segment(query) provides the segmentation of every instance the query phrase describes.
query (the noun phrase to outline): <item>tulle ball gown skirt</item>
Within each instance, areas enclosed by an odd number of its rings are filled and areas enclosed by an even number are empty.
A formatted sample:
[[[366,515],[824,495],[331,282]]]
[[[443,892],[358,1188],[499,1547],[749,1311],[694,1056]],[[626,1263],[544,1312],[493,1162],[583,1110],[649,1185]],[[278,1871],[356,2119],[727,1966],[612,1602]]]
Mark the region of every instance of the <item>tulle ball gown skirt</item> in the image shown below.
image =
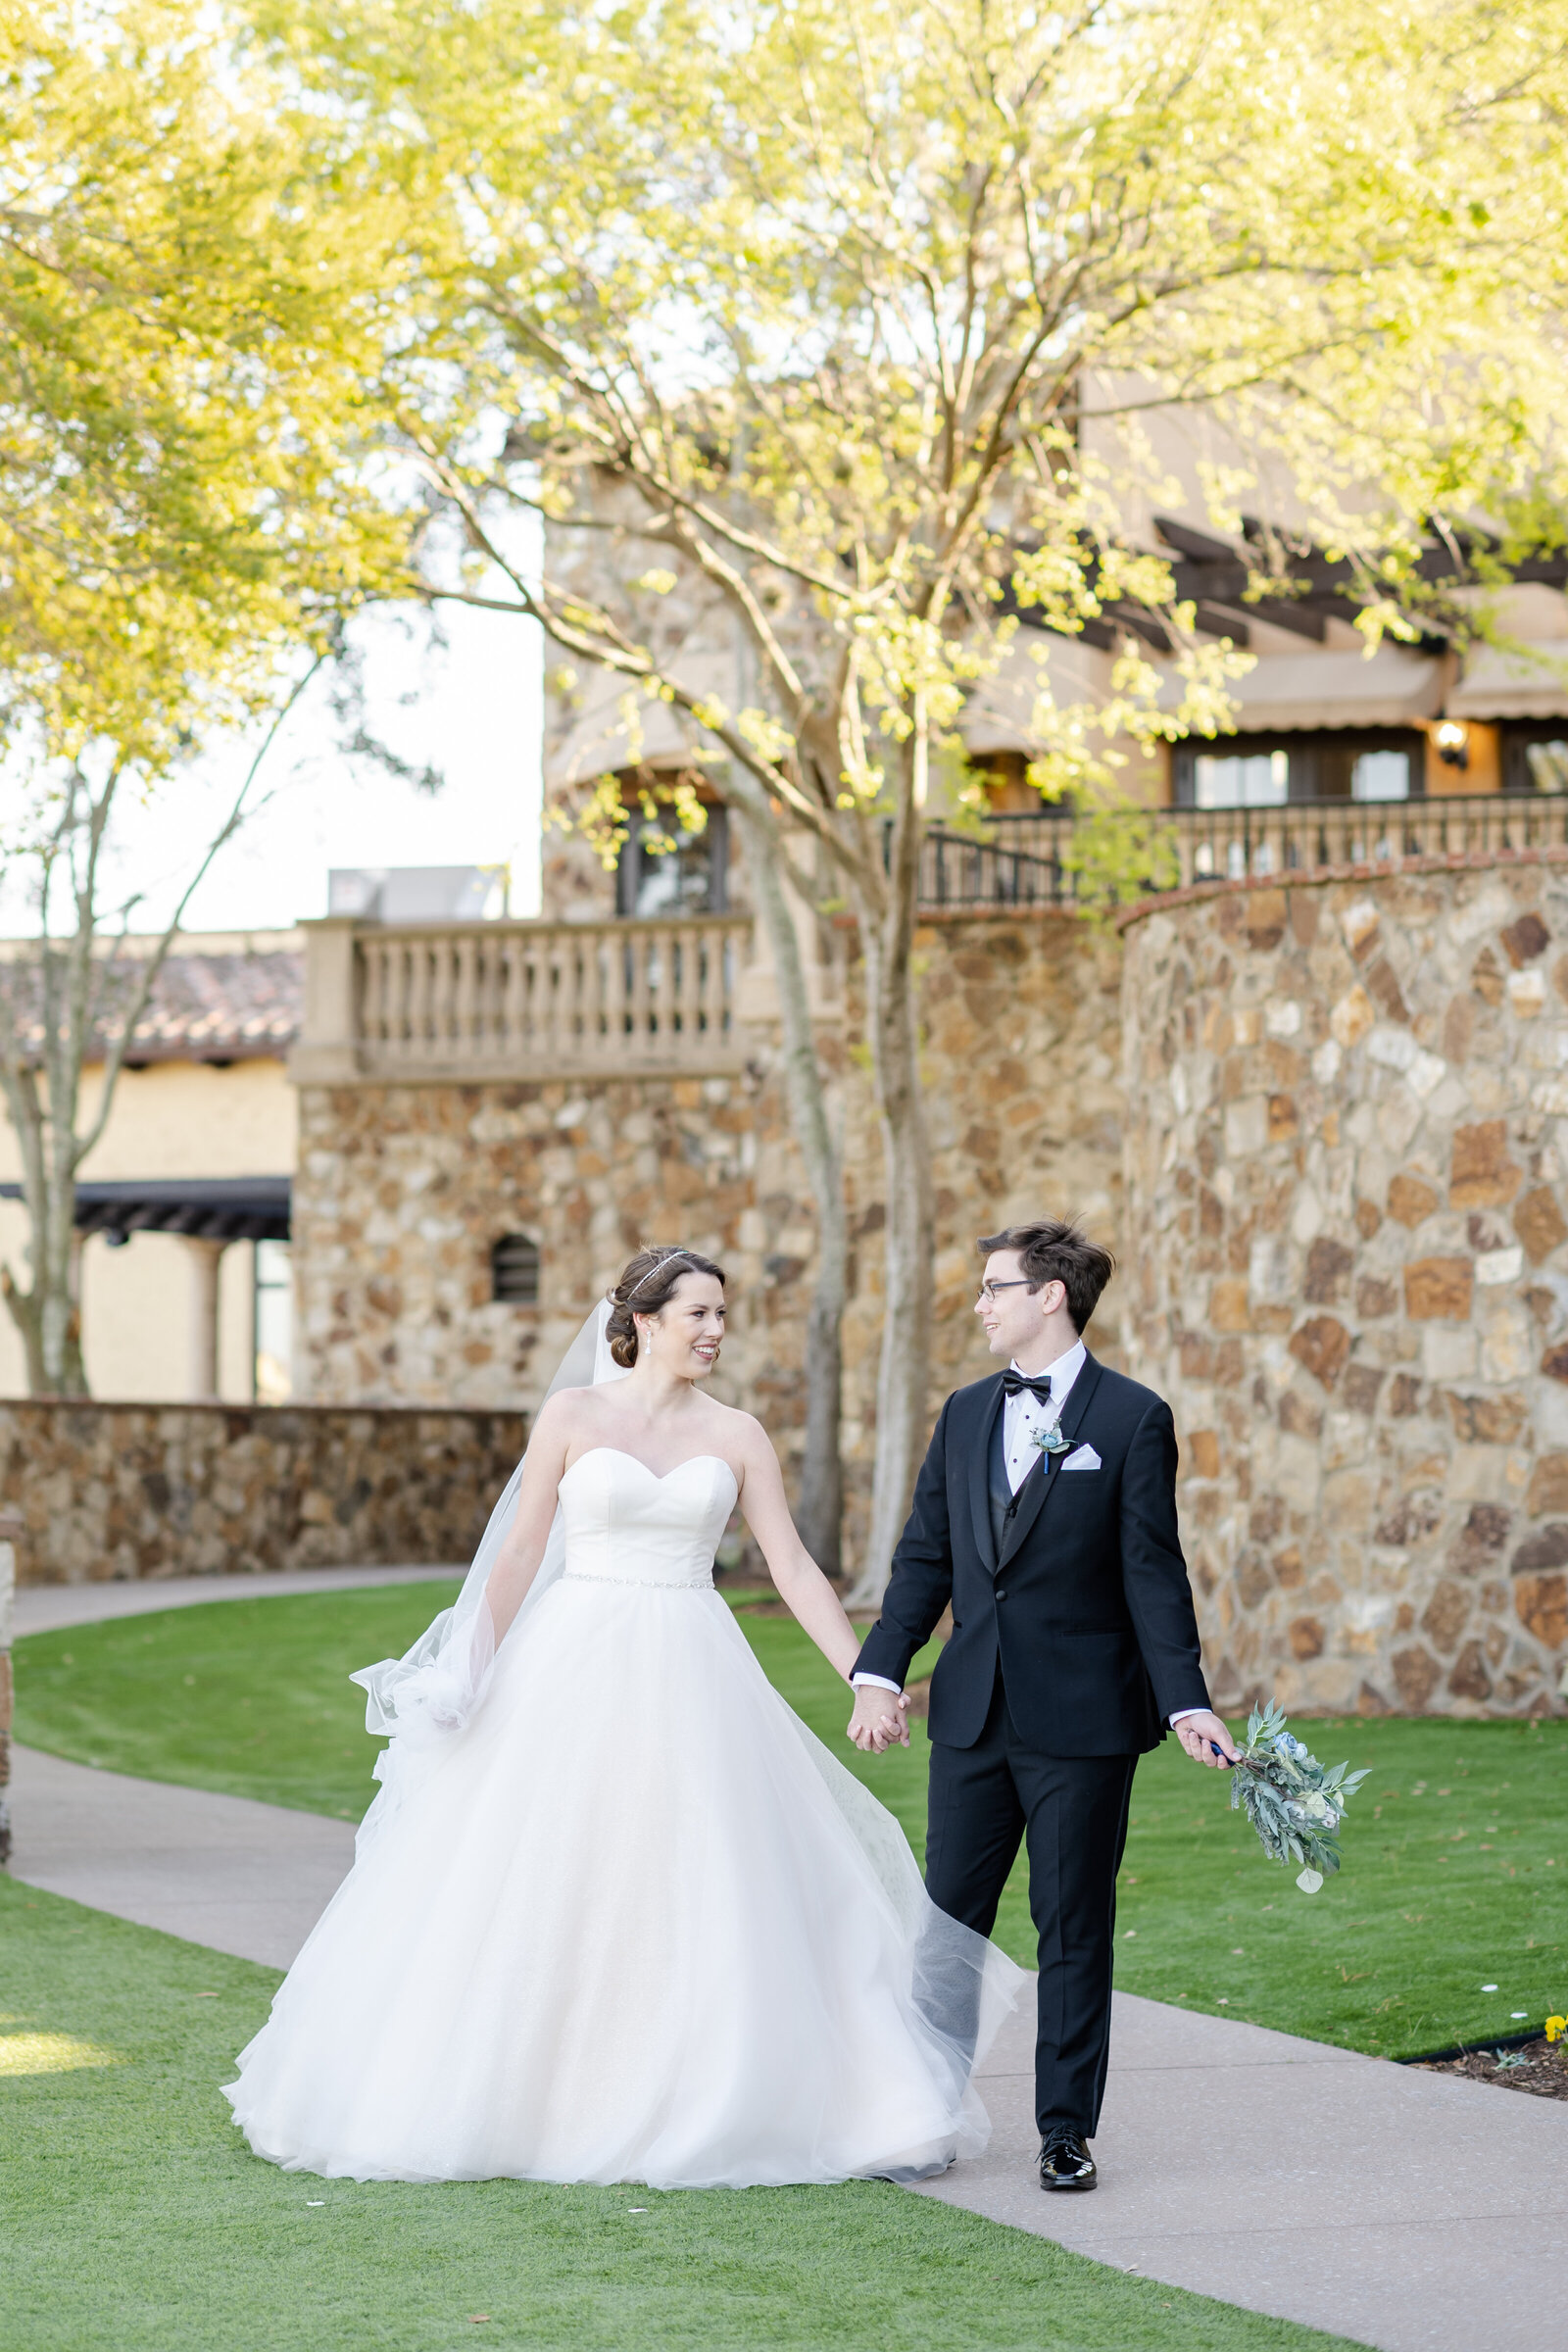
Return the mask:
[[[1010,1961],[931,1907],[900,1829],[772,1690],[710,1576],[710,1544],[683,1561],[665,1541],[637,1549],[627,1508],[603,1513],[599,1543],[574,1546],[565,1573],[502,1645],[482,1703],[362,1842],[361,1856],[304,1948],[226,2094],[252,2149],[280,2166],[324,2176],[431,2181],[500,2177],[665,2187],[833,2181],[856,2176],[916,2177],[983,2146],[987,2128],[969,2071],[1022,1983]],[[732,1502],[710,1460],[705,1509],[684,1498],[705,1533]],[[636,1486],[617,1455],[602,1481]]]

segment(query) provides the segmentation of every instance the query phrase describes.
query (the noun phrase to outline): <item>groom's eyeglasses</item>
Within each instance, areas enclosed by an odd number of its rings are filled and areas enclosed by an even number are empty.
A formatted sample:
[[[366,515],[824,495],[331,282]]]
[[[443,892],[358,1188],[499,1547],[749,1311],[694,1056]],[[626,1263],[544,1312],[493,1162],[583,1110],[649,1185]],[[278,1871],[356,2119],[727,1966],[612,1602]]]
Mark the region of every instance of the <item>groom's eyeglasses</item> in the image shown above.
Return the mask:
[[[979,1287],[979,1299],[983,1302],[995,1302],[998,1293],[1013,1287],[1027,1287],[1032,1289],[1037,1287],[1025,1277],[1002,1282],[983,1281]]]

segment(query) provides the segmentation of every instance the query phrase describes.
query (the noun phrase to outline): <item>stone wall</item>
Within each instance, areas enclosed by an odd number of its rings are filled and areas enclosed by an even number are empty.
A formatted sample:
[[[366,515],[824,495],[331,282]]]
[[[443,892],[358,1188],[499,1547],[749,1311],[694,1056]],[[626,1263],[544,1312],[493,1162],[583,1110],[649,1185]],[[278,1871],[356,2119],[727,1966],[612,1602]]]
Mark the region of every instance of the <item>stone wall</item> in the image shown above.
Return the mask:
[[[1224,1703],[1272,1690],[1291,1707],[1521,1713],[1553,1705],[1568,1628],[1568,875],[1561,863],[1519,858],[1469,868],[1329,880],[1311,887],[1230,887],[1158,907],[1127,927],[1129,1367],[1173,1400],[1183,1452],[1182,1507],[1210,1673]]]
[[[446,1564],[467,1561],[526,1441],[526,1422],[521,1413],[120,1404],[42,1400],[0,1403],[0,1502],[22,1514],[17,1565],[23,1582],[69,1583],[339,1565]]]
[[[933,1417],[952,1389],[993,1370],[973,1314],[980,1270],[973,1244],[986,1231],[1041,1214],[1076,1213],[1097,1237],[1118,1249],[1123,1219],[1123,1093],[1120,1079],[1122,949],[1117,938],[1053,909],[1017,917],[946,917],[924,921],[914,942],[922,989],[922,1064],[938,1234],[936,1328],[930,1408]],[[854,1370],[853,1433],[869,1459],[882,1297],[878,1241],[883,1215],[882,1147],[868,1084],[853,1095],[846,1141],[853,1230],[858,1237],[854,1298],[846,1327],[846,1362]],[[1106,1293],[1092,1332],[1097,1353],[1120,1365],[1125,1283],[1115,1281]],[[851,965],[849,1005],[851,1033],[858,1026],[858,971]]]
[[[303,1087],[294,1221],[301,1382],[318,1401],[532,1406],[579,1323],[635,1247],[678,1239],[720,1259],[731,1277],[731,1327],[714,1392],[762,1415],[794,1476],[805,1407],[804,1334],[815,1242],[815,1218],[781,1099],[774,1030],[754,1022],[740,1077],[524,1085]],[[971,1311],[978,1272],[972,1242],[989,1224],[1044,1209],[1077,1206],[1102,1235],[1115,1235],[1120,1201],[1119,943],[1055,915],[934,920],[920,930],[927,1091],[939,1237],[933,1415],[950,1388],[989,1368]],[[852,1557],[869,1486],[881,1295],[882,1149],[869,1083],[858,1054],[858,976],[853,955],[818,1040],[845,1141],[853,1237],[852,1302],[846,1325],[845,1437]],[[541,1299],[537,1308],[491,1303],[489,1250],[504,1232],[529,1233],[542,1247]],[[1098,1347],[1116,1348],[1116,1292],[1095,1330]]]

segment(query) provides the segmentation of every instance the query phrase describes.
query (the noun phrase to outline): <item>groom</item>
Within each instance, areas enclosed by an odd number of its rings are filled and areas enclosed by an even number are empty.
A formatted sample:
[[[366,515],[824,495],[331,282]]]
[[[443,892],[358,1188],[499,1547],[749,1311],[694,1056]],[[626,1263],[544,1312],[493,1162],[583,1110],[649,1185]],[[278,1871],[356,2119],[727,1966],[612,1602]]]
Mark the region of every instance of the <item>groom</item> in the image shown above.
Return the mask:
[[[1092,2189],[1098,2174],[1086,2143],[1097,2127],[1107,2064],[1115,1889],[1136,1762],[1173,1728],[1190,1757],[1216,1767],[1237,1754],[1224,1724],[1210,1711],[1174,1503],[1177,1448],[1171,1410],[1155,1394],[1096,1362],[1081,1340],[1114,1261],[1071,1224],[1042,1219],[979,1241],[985,1265],[976,1313],[1004,1371],[951,1395],[937,1422],[882,1607],[857,1660],[855,1720],[880,1746],[906,1736],[902,1689],[910,1662],[952,1603],[953,1631],[931,1682],[927,1888],[938,1908],[987,1936],[1021,1839],[1028,1843],[1030,1906],[1039,1940],[1036,2097],[1042,2188]]]

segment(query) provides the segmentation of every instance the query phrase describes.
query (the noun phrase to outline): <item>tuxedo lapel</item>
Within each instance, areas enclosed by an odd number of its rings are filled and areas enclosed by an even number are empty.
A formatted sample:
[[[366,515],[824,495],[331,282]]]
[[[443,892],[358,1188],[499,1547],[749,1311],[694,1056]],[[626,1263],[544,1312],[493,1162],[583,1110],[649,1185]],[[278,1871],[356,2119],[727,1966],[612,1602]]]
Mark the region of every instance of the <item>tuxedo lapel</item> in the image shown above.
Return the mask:
[[[1052,1490],[1059,1480],[1065,1452],[1051,1455],[1043,1453],[1019,1489],[1016,1508],[998,1567],[1006,1565],[1015,1555],[1038,1519]],[[1058,1425],[1063,1436],[1074,1443],[1101,1378],[1102,1369],[1094,1357],[1089,1355],[1071,1390]]]
[[[997,1416],[1003,1408],[1002,1377],[999,1373],[992,1382],[989,1401],[982,1399],[978,1408],[978,1429],[970,1448],[968,1468],[969,1501],[976,1544],[981,1561],[988,1573],[996,1574],[998,1563],[993,1541],[989,1487],[989,1468],[992,1439]]]

